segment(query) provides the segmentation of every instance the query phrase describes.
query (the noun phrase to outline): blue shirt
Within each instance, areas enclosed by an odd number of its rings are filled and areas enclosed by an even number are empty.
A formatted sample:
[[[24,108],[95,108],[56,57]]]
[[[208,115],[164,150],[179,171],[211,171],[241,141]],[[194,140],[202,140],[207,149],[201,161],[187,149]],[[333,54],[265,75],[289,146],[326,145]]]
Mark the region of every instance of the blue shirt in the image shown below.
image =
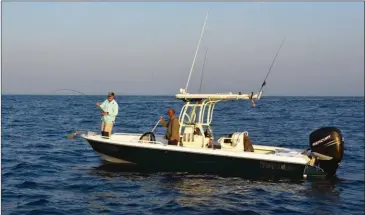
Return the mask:
[[[108,99],[107,99],[99,106],[104,112],[108,112],[108,114],[104,116],[101,117],[101,120],[105,122],[115,122],[115,119],[118,114],[118,107],[119,109],[117,102],[114,100],[113,99],[110,103]]]

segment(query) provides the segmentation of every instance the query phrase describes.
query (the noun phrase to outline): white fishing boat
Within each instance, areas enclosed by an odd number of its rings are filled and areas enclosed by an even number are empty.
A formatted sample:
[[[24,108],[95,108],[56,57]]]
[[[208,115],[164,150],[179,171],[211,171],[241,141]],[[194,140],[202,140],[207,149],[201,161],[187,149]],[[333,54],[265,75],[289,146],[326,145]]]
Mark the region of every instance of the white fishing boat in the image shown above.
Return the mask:
[[[178,145],[168,145],[168,141],[161,135],[157,135],[153,132],[158,124],[151,131],[144,133],[114,133],[108,139],[94,132],[89,132],[81,135],[102,158],[109,162],[134,164],[151,171],[172,172],[207,173],[237,176],[252,178],[304,178],[312,176],[334,176],[341,161],[344,153],[344,140],[340,130],[334,127],[324,127],[316,130],[309,135],[309,149],[297,149],[251,144],[248,131],[233,132],[226,136],[216,137],[211,127],[215,105],[219,102],[229,102],[235,100],[244,100],[253,101],[261,98],[267,75],[260,90],[256,93],[224,93],[220,94],[188,93],[187,89],[207,19],[207,13],[186,86],[176,94],[176,98],[184,102],[179,114],[180,131],[179,129],[180,139]]]

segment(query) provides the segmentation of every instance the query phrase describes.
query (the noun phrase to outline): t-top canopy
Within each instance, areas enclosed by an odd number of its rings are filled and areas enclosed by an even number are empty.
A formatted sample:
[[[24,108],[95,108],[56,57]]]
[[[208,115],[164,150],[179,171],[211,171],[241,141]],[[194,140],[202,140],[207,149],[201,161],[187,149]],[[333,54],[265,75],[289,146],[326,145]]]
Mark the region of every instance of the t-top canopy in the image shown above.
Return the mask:
[[[186,93],[183,89],[181,92],[181,89],[179,94],[176,94],[176,98],[182,100],[202,100],[206,99],[211,100],[239,100],[256,99],[260,99],[261,93],[257,94],[252,93],[248,94],[237,93],[237,94],[232,93],[228,93],[220,94],[219,93],[213,94],[194,94]]]

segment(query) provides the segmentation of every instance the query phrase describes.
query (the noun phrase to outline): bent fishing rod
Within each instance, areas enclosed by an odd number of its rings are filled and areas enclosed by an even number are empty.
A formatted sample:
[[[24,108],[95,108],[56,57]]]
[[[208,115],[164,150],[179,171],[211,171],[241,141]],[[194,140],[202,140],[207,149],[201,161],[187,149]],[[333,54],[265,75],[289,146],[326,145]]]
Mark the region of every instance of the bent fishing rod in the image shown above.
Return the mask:
[[[65,91],[72,91],[80,94],[83,95],[87,96],[91,101],[92,98],[93,102],[94,102],[94,98],[93,100],[92,97],[81,92],[76,90],[70,89],[58,89],[60,90],[56,90],[52,92]]]

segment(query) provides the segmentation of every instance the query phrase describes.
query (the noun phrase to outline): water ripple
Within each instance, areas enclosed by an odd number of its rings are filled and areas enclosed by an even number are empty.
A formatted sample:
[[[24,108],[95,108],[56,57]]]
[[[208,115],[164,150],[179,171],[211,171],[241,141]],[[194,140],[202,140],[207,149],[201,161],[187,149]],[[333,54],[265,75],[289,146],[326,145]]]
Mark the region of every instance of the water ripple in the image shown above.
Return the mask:
[[[100,115],[95,107],[96,102],[106,99],[102,96],[93,96],[95,103],[91,102],[89,97],[75,96],[3,96],[2,117],[2,214],[159,214],[322,214],[364,214],[364,98],[298,98],[284,97],[262,98],[254,109],[245,101],[237,101],[230,103],[221,103],[217,105],[213,122],[213,130],[216,136],[224,135],[232,131],[248,131],[253,143],[307,149],[309,133],[321,126],[334,125],[341,129],[345,137],[345,156],[338,172],[338,179],[331,181],[283,181],[279,182],[247,180],[241,178],[181,173],[155,173],[135,172],[130,167],[104,163],[98,155],[82,139],[70,140],[64,137],[76,130],[91,130],[99,132]],[[115,125],[114,132],[143,132],[151,130],[160,116],[165,114],[167,108],[172,107],[178,111],[182,102],[170,97],[153,96],[149,97],[132,96],[118,98],[121,109]],[[158,126],[155,133],[162,134],[166,129]]]

